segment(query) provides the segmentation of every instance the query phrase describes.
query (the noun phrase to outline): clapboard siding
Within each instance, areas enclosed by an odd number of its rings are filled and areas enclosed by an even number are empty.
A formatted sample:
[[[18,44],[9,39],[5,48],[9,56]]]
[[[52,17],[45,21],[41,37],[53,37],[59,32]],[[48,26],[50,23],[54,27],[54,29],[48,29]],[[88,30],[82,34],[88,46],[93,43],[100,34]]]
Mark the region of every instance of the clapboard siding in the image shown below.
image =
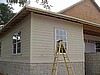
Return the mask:
[[[9,30],[5,36],[3,36],[1,40],[2,40],[2,54],[0,58],[0,61],[8,61],[23,62],[29,62],[30,54],[30,29],[31,19],[30,15],[28,16],[22,20],[18,23],[15,25],[17,26],[15,26],[11,29]],[[21,31],[21,41],[22,41],[21,45],[22,43],[21,52],[22,50],[21,55],[13,55],[12,52],[12,41],[13,43],[12,37],[14,33],[19,32],[17,31]]]
[[[67,21],[65,21],[55,18],[53,18],[45,16],[39,15],[32,13],[31,16],[32,14],[31,19],[31,43],[32,41],[31,46],[31,62],[34,63],[45,63],[49,62],[49,63],[53,61],[53,56],[55,49],[55,28],[58,28],[67,30],[68,36],[67,34],[68,42],[68,48],[69,56],[72,62],[76,62],[81,61],[79,62],[84,62],[84,44],[83,40],[84,42],[83,37],[83,25]]]

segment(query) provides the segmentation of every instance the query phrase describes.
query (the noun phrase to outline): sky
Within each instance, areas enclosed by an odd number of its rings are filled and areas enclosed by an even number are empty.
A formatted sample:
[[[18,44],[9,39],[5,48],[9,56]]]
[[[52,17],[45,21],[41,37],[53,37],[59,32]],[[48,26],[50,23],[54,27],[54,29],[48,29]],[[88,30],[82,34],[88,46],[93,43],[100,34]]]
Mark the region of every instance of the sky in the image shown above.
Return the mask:
[[[50,4],[54,7],[51,7],[51,11],[56,12],[58,12],[68,7],[69,7],[74,4],[82,0],[47,0],[49,1],[49,5]],[[31,0],[31,2],[29,6],[30,6],[43,9],[45,10],[42,5],[39,4],[41,3],[36,3],[35,0]],[[17,4],[13,4],[13,8],[16,9],[12,11],[15,13],[16,13],[21,10],[22,7],[18,7],[20,6]],[[99,6],[100,6],[100,0],[95,0]],[[0,0],[1,3],[6,3],[6,0]]]

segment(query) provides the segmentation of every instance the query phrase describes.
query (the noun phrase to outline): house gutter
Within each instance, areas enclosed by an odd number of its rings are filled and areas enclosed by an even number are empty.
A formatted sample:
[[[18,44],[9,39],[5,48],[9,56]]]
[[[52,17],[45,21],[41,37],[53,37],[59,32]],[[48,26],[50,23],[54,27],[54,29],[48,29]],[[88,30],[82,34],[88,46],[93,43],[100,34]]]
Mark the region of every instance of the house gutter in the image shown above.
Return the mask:
[[[59,18],[60,19],[67,20],[78,23],[83,24],[85,24],[93,26],[100,27],[100,24],[88,21],[81,19],[70,16],[56,13],[49,11],[45,11],[41,9],[31,7],[27,6],[27,10],[37,14],[39,14],[52,17]]]

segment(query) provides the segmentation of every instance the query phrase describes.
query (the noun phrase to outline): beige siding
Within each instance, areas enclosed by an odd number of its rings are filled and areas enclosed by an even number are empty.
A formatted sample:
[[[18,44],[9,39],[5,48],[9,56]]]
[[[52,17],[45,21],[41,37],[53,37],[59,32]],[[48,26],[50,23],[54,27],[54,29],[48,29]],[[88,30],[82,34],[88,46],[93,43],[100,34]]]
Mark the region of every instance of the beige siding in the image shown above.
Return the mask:
[[[53,61],[53,56],[55,49],[55,28],[59,28],[67,30],[68,34],[68,48],[69,56],[72,62],[84,62],[84,45],[83,38],[84,40],[83,35],[83,25],[71,22],[61,20],[56,18],[52,18],[45,16],[39,15],[32,13],[31,20],[32,21],[31,24],[32,22],[31,29],[31,42],[32,40],[31,45],[31,62],[34,63],[49,63]]]
[[[22,20],[17,24],[15,25],[17,26],[15,26],[3,36],[1,40],[2,40],[2,54],[0,58],[0,61],[9,61],[24,62],[29,62],[30,54],[30,22],[31,24],[30,18],[31,20],[30,16],[31,15],[28,16]],[[21,35],[22,33],[21,38],[22,44],[21,42],[22,46],[21,51],[22,51],[20,55],[13,55],[12,52],[12,40],[13,42],[12,38],[13,34],[19,31],[21,30]]]

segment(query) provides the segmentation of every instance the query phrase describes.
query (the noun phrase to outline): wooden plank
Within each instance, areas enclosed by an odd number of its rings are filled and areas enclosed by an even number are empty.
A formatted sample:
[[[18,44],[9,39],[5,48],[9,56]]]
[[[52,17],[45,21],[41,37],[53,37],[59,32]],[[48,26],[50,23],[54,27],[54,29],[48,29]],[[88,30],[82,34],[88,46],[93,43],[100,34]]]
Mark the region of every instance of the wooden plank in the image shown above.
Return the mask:
[[[100,33],[100,27],[91,26],[87,25],[85,25],[84,24],[83,29],[86,30],[94,32]]]
[[[84,34],[86,34],[96,36],[100,36],[100,32],[97,32],[89,30],[84,30]]]

